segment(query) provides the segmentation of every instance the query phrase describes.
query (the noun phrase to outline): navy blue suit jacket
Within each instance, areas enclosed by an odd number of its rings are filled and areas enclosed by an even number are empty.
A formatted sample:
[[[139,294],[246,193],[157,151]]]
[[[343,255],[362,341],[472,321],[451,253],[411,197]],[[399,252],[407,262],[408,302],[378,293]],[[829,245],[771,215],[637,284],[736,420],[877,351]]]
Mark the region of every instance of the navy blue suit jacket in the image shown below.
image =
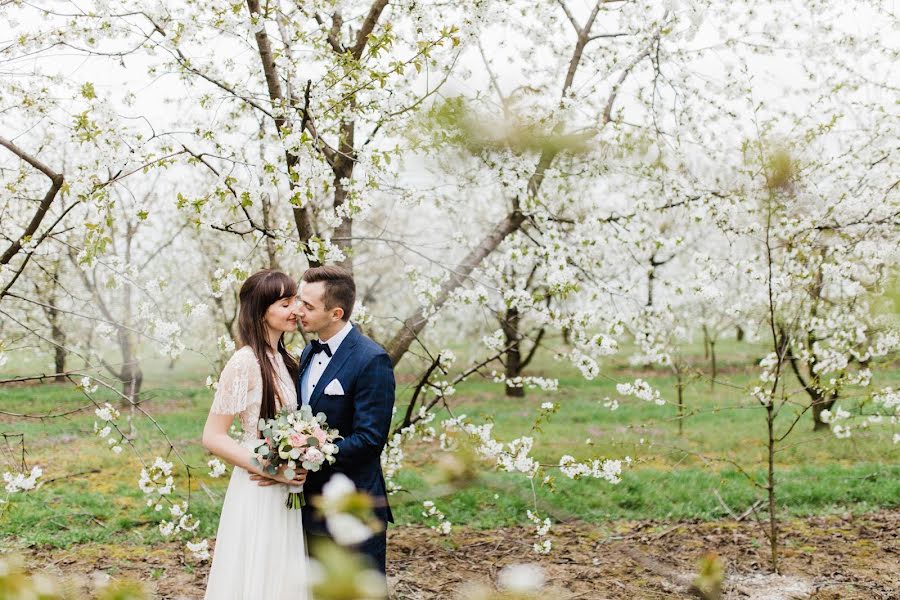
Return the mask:
[[[357,489],[371,495],[376,501],[375,515],[384,522],[394,522],[386,496],[386,488],[381,467],[380,458],[389,434],[395,395],[395,382],[391,359],[382,347],[364,335],[354,326],[344,339],[332,357],[310,397],[310,404],[313,414],[324,411],[329,428],[337,429],[343,438],[336,443],[339,449],[334,466],[325,464],[319,472],[309,472],[304,488],[307,504],[303,511],[304,530],[312,535],[328,535],[324,523],[310,504],[311,497],[320,495],[323,486],[335,471],[342,473],[352,480]],[[298,383],[298,399],[302,398],[300,386],[304,372],[311,362],[311,345],[307,345],[301,355]],[[324,390],[333,379],[339,380],[344,395],[325,395]]]

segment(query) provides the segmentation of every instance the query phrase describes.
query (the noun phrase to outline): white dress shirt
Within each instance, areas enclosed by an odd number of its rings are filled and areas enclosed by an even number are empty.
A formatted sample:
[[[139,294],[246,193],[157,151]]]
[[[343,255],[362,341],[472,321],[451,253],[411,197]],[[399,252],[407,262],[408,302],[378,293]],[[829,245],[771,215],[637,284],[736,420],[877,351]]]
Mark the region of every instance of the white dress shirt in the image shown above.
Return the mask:
[[[342,342],[352,329],[352,324],[348,321],[340,331],[327,340],[322,340],[331,348],[332,356],[330,357],[324,352],[320,352],[313,356],[309,365],[308,370],[309,374],[306,378],[306,388],[303,395],[306,404],[312,396],[313,392],[318,384],[321,377],[333,356],[337,351]],[[323,382],[326,386],[329,382]]]

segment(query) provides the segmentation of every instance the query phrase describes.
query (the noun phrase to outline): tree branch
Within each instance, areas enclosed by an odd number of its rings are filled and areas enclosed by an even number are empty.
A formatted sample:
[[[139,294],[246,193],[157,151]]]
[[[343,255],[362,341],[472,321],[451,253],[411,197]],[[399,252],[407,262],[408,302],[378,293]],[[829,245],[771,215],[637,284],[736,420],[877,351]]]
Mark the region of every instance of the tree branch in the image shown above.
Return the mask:
[[[18,240],[13,241],[0,258],[0,265],[6,265],[22,249],[23,239],[32,237],[41,224],[64,182],[64,176],[60,173],[56,173],[43,163],[20,148],[4,137],[0,137],[0,144],[8,149],[21,159],[46,175],[52,182],[51,186],[40,203],[31,220]]]
[[[356,41],[354,45],[351,49],[352,56],[358,61],[361,57],[368,42],[369,37],[377,23],[384,9],[388,5],[388,0],[376,0],[370,8],[369,12],[358,33]]]

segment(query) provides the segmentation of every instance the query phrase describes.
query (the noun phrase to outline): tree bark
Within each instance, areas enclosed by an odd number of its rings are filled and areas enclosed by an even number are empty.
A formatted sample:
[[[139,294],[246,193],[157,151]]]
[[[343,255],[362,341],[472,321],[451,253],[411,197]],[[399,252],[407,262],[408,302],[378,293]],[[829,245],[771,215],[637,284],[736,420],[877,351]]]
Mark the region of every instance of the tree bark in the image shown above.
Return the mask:
[[[58,312],[55,308],[50,310],[51,339],[53,340],[54,346],[54,355],[55,381],[58,383],[63,383],[67,381],[65,374],[67,353],[66,348],[66,336],[64,331],[59,324]]]
[[[507,309],[501,324],[506,339],[505,370],[507,381],[505,392],[507,397],[525,397],[525,389],[523,385],[516,386],[510,385],[509,381],[521,376],[522,365],[519,324],[520,316],[517,308],[513,307]]]
[[[452,272],[451,276],[443,283],[433,306],[434,310],[440,309],[447,301],[454,290],[463,284],[474,269],[509,235],[520,228],[524,222],[525,217],[518,209],[514,209],[474,248]],[[394,366],[398,363],[414,341],[427,324],[430,318],[426,308],[421,307],[405,320],[401,328],[387,344],[386,348]]]

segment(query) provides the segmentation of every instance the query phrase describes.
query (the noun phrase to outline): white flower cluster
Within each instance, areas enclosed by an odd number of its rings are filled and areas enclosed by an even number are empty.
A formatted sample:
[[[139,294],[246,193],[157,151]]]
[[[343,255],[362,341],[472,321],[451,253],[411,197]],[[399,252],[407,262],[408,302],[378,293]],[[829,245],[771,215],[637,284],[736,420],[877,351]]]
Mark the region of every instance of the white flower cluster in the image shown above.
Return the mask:
[[[759,377],[761,381],[769,383],[774,382],[775,378],[775,369],[778,364],[778,355],[773,352],[760,360],[759,365],[761,369]]]
[[[529,389],[540,389],[547,392],[554,392],[558,391],[558,379],[553,379],[534,376],[519,376],[512,378],[508,378],[505,374],[492,371],[493,382],[503,384],[511,388],[519,388],[526,387]]]
[[[103,422],[102,426],[94,421],[94,431],[99,438],[106,439],[111,450],[116,454],[120,454],[123,449],[121,445],[122,437],[118,441],[111,435],[114,424],[114,421],[120,417],[120,412],[109,403],[105,403],[102,407],[95,409],[96,416]],[[89,378],[82,378],[81,388],[89,384]]]
[[[431,277],[423,274],[419,268],[409,264],[405,269],[405,273],[412,285],[414,295],[421,306],[426,307],[430,307],[438,296],[441,288],[441,279],[437,277]],[[430,314],[433,308],[426,308],[426,314]]]
[[[236,288],[238,282],[242,281],[248,277],[249,273],[248,268],[241,262],[235,261],[227,272],[224,268],[218,268],[213,273],[213,280],[208,291],[214,298],[221,298],[225,292]]]
[[[844,439],[851,437],[851,428],[847,425],[842,424],[841,421],[847,421],[852,416],[849,412],[839,407],[835,407],[834,411],[826,409],[819,414],[822,422],[830,425],[832,431],[837,438]]]
[[[588,380],[593,380],[600,372],[599,363],[593,358],[577,349],[571,352],[570,359],[573,365],[578,368],[584,378]]]
[[[78,386],[84,393],[89,394],[95,393],[98,389],[98,384],[91,385],[92,379],[86,376],[81,378],[79,386]],[[112,420],[110,419],[103,419],[106,420]]]
[[[607,459],[603,460],[595,459],[581,463],[577,462],[575,458],[570,455],[565,455],[560,458],[559,465],[560,471],[565,475],[571,479],[579,479],[583,477],[589,477],[597,479],[603,479],[612,484],[617,484],[621,482],[622,464],[622,460]],[[629,456],[624,458],[625,463],[630,464],[632,459]]]
[[[356,325],[367,326],[373,322],[373,316],[369,308],[357,301],[354,306],[352,311],[353,321]]]
[[[306,256],[310,261],[317,261],[323,263],[338,263],[345,260],[346,256],[339,246],[333,244],[330,240],[314,237],[309,240]]]
[[[210,310],[208,305],[205,303],[197,303],[190,299],[188,299],[184,304],[182,308],[185,315],[192,318],[199,318],[208,314]]]
[[[42,476],[43,472],[39,466],[34,466],[28,476],[23,473],[15,473],[7,472],[3,474],[3,479],[6,484],[5,488],[8,493],[13,493],[32,490],[37,486],[37,479]]]
[[[455,362],[457,358],[454,352],[449,349],[442,349],[439,353],[438,357],[439,365],[445,372],[449,370]]]
[[[649,402],[653,402],[657,405],[664,405],[666,401],[662,399],[658,390],[654,390],[647,382],[640,378],[638,378],[632,383],[617,384],[616,387],[618,393],[624,396],[633,396],[639,399]]]
[[[602,402],[603,406],[611,411],[616,411],[619,407],[619,403],[617,400],[606,397]]]
[[[193,543],[187,541],[186,546],[187,550],[191,552],[194,559],[201,562],[209,560],[210,558],[208,543],[208,539],[204,539],[199,542]]]
[[[760,402],[761,406],[769,406],[772,400],[771,393],[767,390],[759,386],[755,386],[750,392],[750,395]]]
[[[878,405],[892,415],[892,422],[900,416],[900,390],[895,390],[891,387],[887,387],[873,394],[872,398],[874,403]]]
[[[217,458],[213,458],[207,463],[211,470],[208,474],[213,478],[217,478],[223,475],[226,471],[226,465],[221,461]]]
[[[505,338],[502,330],[499,329],[491,334],[482,337],[482,343],[489,349],[494,352],[499,352],[505,345]]]
[[[156,511],[162,510],[162,506],[160,500],[164,497],[172,493],[174,486],[174,478],[172,474],[172,463],[164,461],[161,457],[157,457],[149,469],[145,468],[141,470],[139,482],[139,486],[142,492],[148,497],[147,502],[147,506],[153,506]]]
[[[159,353],[163,356],[173,359],[178,358],[185,349],[185,344],[180,340],[181,330],[181,326],[174,322],[166,321],[162,319],[155,319],[152,324],[151,329],[153,333],[159,340],[160,345],[159,349]]]
[[[231,337],[227,335],[221,335],[217,340],[217,346],[221,354],[225,356],[230,356],[234,351],[236,346],[235,343]]]
[[[435,523],[429,526],[433,530],[438,532],[443,535],[448,535],[451,531],[452,525],[441,511],[436,508],[434,502],[430,501],[424,501],[422,506],[426,509],[421,514],[429,521]]]
[[[419,415],[420,419],[417,423],[403,428],[392,436],[385,446],[380,459],[388,494],[393,494],[402,489],[393,479],[402,467],[404,458],[403,443],[412,439],[419,433],[423,433],[423,440],[428,441],[434,437],[434,429],[430,427],[423,427],[434,419],[435,415],[426,411],[424,407],[420,407]]]
[[[453,292],[452,298],[451,302],[458,305],[479,306],[487,306],[489,299],[489,295],[487,290],[481,285],[477,285],[472,288],[459,288]]]
[[[161,521],[159,525],[159,531],[165,537],[169,537],[181,531],[191,533],[198,529],[200,522],[187,512],[188,506],[186,501],[179,504],[171,504],[170,509],[171,521],[165,520]]]
[[[532,449],[534,442],[533,438],[525,436],[513,440],[505,445],[492,438],[493,423],[487,423],[477,426],[466,421],[466,414],[458,417],[447,419],[441,423],[445,431],[440,437],[442,450],[451,450],[448,433],[456,431],[461,431],[468,434],[477,440],[476,452],[480,457],[491,461],[495,461],[496,467],[509,472],[522,472],[531,479],[537,474],[540,464],[529,455]]]
[[[528,509],[526,513],[528,519],[536,526],[536,536],[539,540],[534,543],[533,548],[534,552],[541,554],[549,554],[552,548],[552,543],[550,539],[544,539],[548,534],[552,524],[549,518],[542,519],[535,513]]]

